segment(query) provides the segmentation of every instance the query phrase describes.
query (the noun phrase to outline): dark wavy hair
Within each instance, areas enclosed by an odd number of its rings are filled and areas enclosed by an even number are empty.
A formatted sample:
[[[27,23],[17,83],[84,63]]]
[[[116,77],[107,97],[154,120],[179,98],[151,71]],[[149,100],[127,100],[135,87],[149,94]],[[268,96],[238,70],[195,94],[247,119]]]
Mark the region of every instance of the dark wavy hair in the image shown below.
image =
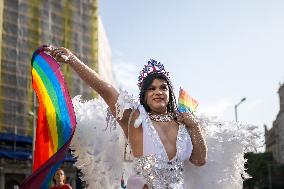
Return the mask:
[[[66,180],[66,176],[64,170],[60,168],[58,168],[54,174],[52,178],[52,181],[55,186],[57,184],[56,181],[55,177],[57,172],[57,171],[61,170],[64,174],[64,181],[63,181],[65,184]]]
[[[150,112],[150,108],[147,103],[145,99],[145,97],[147,90],[155,79],[160,79],[166,81],[169,88],[169,102],[167,106],[167,112],[175,112],[177,109],[177,105],[175,96],[173,91],[173,87],[168,77],[161,73],[155,72],[150,74],[143,80],[141,87],[139,97],[141,106],[142,104],[143,106],[147,112]]]

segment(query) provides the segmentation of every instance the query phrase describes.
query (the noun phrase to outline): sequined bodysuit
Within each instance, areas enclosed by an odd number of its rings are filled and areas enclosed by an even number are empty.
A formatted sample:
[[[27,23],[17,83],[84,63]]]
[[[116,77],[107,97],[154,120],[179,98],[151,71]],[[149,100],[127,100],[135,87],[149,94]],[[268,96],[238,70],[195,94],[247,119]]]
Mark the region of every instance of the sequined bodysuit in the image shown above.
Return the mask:
[[[157,132],[152,124],[150,118],[141,104],[138,108],[140,113],[142,123],[143,131],[143,156],[139,158],[135,158],[134,170],[135,174],[128,179],[128,189],[141,189],[146,183],[149,188],[158,189],[185,189],[184,182],[183,172],[184,170],[184,161],[188,160],[191,154],[192,150],[192,145],[190,137],[184,125],[180,124],[177,136],[176,147],[177,151],[175,157],[170,160],[167,155],[166,151],[161,141]]]

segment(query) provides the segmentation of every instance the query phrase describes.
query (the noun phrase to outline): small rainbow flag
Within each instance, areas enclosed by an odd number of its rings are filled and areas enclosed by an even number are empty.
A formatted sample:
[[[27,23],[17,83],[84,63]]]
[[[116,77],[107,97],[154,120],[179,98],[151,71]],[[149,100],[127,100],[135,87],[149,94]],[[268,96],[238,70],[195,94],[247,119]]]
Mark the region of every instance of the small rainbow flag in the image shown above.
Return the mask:
[[[31,62],[32,68],[32,85],[37,95],[39,105],[38,108],[38,116],[36,132],[35,148],[34,155],[33,174],[27,178],[21,186],[20,189],[35,188],[47,189],[51,180],[53,175],[64,159],[65,156],[68,151],[70,143],[76,127],[76,120],[72,102],[70,97],[62,74],[60,70],[60,66],[58,62],[50,56],[44,52],[42,46],[33,53]]]
[[[199,104],[197,100],[196,100],[190,96],[188,95],[187,91],[183,90],[185,89],[180,88],[178,102],[178,108],[180,112],[189,112],[194,116],[195,116],[195,112],[198,105]]]

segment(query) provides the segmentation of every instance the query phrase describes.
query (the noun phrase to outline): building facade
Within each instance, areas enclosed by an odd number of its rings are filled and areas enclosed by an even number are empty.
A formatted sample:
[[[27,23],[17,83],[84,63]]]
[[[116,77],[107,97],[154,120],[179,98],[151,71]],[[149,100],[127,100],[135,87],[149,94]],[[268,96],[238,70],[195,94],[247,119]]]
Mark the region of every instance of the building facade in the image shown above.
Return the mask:
[[[19,134],[32,135],[31,121],[32,122],[30,113],[34,111],[34,99],[33,90],[31,86],[31,66],[30,62],[33,51],[40,46],[44,44],[52,44],[56,46],[63,46],[68,48],[72,51],[82,60],[93,69],[98,70],[98,29],[97,0],[84,1],[76,0],[72,1],[66,0],[59,1],[53,0],[31,0],[27,1],[15,0],[1,0],[0,10],[1,16],[0,24],[1,30],[0,36],[1,51],[0,74],[1,72],[0,89],[0,132],[16,132]],[[93,91],[88,87],[84,83],[73,71],[70,66],[63,65],[62,69],[69,88],[69,91],[72,97],[78,94],[82,94],[85,99],[93,97]]]
[[[32,148],[33,126],[36,121],[36,116],[37,100],[31,85],[31,58],[33,51],[43,44],[51,44],[55,46],[62,46],[66,47],[76,54],[82,61],[94,70],[98,71],[99,61],[99,37],[98,0],[30,0],[26,1],[20,0],[0,0],[0,189],[10,188],[21,183],[27,176],[31,174],[32,158]],[[69,89],[71,97],[81,94],[84,100],[90,99],[96,96],[92,89],[85,84],[73,71],[70,66],[62,65],[62,70]],[[73,165],[72,161],[67,157],[63,166],[73,188],[80,188],[76,182],[78,172]],[[106,57],[103,65],[110,64],[110,58]]]
[[[278,91],[280,103],[280,109],[277,115],[276,119],[273,123],[273,125],[271,129],[269,131],[265,126],[265,133],[266,151],[268,152],[272,152],[273,156],[273,157],[277,163],[284,164],[284,84],[282,84],[279,89]]]

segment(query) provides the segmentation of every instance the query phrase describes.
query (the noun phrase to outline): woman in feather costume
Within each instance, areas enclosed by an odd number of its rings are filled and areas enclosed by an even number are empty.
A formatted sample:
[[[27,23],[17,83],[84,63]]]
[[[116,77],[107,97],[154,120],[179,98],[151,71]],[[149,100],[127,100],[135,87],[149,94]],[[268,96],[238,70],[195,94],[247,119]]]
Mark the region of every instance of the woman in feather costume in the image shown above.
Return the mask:
[[[76,165],[84,174],[84,178],[88,183],[90,188],[117,188],[117,181],[122,173],[128,176],[127,189],[161,189],[168,188],[173,189],[224,188],[231,188],[235,183],[235,188],[240,188],[244,175],[244,160],[241,156],[244,152],[244,147],[248,148],[252,146],[250,138],[256,134],[252,131],[247,139],[247,143],[238,144],[240,140],[246,139],[241,130],[230,129],[238,125],[217,122],[203,117],[194,118],[190,113],[182,113],[178,111],[175,97],[169,75],[162,64],[154,60],[150,60],[141,71],[138,81],[140,92],[138,102],[125,91],[118,91],[110,84],[102,80],[98,74],[82,62],[66,48],[48,46],[45,50],[58,61],[70,65],[85,82],[93,88],[102,98],[108,108],[108,113],[104,114],[106,106],[100,99],[82,103],[77,97],[73,100],[75,108],[78,124],[73,143],[75,154],[78,158]],[[132,163],[124,163],[120,155],[121,139],[124,135],[131,147],[133,158]],[[206,130],[205,137],[209,147],[210,156],[210,144],[214,150],[211,151],[212,157],[206,165],[207,147],[202,131]],[[110,132],[106,131],[104,125],[109,124],[114,125],[117,121],[121,128]],[[228,137],[228,143],[235,141],[234,146],[222,144],[224,137]],[[238,147],[237,151],[226,152],[230,147]],[[223,131],[222,125],[227,127],[227,133]],[[225,158],[231,158],[225,162],[221,162]],[[107,117],[107,123],[102,120]],[[222,134],[218,135],[218,128]],[[230,168],[226,172],[223,168]],[[208,164],[207,168],[202,170]],[[224,177],[231,176],[231,178]]]

